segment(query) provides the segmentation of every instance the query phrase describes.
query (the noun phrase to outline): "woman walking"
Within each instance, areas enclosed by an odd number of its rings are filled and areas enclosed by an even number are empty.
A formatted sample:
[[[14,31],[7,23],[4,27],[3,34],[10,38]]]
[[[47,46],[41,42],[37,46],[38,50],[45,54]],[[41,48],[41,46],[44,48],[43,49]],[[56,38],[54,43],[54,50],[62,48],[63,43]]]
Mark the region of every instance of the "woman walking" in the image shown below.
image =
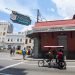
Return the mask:
[[[25,61],[26,52],[25,47],[22,51],[23,58]]]

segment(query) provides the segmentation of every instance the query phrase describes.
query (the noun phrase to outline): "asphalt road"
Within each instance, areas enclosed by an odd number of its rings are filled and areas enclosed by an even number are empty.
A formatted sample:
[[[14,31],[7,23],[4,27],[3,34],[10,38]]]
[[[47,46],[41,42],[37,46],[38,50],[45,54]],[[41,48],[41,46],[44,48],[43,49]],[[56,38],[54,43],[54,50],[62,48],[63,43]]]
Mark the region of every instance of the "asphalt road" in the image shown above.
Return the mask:
[[[0,54],[0,75],[75,75],[75,62],[67,62],[67,69],[65,70],[60,70],[56,68],[41,67],[38,67],[37,62],[39,61],[33,61],[18,59],[20,60],[15,59],[12,59],[11,57],[6,54],[5,56],[2,54]],[[5,59],[4,59],[7,55],[8,58]],[[12,56],[15,57],[17,56]],[[10,57],[10,60],[9,58],[9,57]]]

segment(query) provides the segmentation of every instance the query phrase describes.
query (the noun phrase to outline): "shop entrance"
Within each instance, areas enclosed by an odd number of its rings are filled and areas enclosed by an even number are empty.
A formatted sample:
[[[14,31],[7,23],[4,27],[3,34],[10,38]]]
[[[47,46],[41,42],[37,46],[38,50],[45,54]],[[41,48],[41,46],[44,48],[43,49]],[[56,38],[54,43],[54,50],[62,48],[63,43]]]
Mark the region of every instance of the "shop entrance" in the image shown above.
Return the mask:
[[[67,36],[63,35],[64,36],[59,36],[57,37],[58,41],[58,45],[64,46],[64,52],[67,57]]]

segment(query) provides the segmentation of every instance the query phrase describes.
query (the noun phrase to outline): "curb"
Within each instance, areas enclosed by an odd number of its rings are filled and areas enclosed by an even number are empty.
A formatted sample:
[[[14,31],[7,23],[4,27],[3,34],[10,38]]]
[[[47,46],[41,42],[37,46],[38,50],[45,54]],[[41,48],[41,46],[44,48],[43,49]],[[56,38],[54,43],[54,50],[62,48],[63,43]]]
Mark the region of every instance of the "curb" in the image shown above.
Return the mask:
[[[75,60],[64,60],[67,62],[75,62]]]
[[[26,60],[33,61],[37,61],[42,60],[44,59],[38,59],[30,58],[26,58]],[[64,60],[67,62],[75,62],[75,60]]]

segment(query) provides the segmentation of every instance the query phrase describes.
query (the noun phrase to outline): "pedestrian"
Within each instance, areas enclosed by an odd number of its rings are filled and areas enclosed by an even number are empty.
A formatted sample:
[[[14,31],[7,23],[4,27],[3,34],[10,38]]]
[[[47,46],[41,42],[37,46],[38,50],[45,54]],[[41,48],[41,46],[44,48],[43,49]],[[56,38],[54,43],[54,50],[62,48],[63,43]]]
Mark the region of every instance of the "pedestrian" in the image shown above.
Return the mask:
[[[26,52],[25,47],[22,51],[23,58],[25,61]]]
[[[13,47],[12,50],[13,56],[15,52],[15,47]]]
[[[53,58],[53,55],[51,51],[48,52],[49,60],[47,61],[48,63],[48,67],[51,67],[51,62]]]
[[[30,55],[30,49],[28,49],[28,55]]]
[[[55,59],[56,64],[57,62],[57,50],[53,50],[53,59]]]
[[[9,51],[10,49],[10,54],[12,57],[12,47],[10,47]]]
[[[30,49],[30,54],[32,58],[32,49]]]
[[[62,50],[61,51],[61,48],[57,54],[58,64],[58,68],[61,68],[61,63],[64,62],[64,54]],[[63,64],[62,63],[62,65],[63,65]]]
[[[48,55],[49,53],[49,60],[51,63],[52,58],[53,60],[53,55],[51,51],[49,51]]]
[[[64,54],[62,50],[61,49],[57,52],[57,56],[58,62],[60,62],[64,61]]]

